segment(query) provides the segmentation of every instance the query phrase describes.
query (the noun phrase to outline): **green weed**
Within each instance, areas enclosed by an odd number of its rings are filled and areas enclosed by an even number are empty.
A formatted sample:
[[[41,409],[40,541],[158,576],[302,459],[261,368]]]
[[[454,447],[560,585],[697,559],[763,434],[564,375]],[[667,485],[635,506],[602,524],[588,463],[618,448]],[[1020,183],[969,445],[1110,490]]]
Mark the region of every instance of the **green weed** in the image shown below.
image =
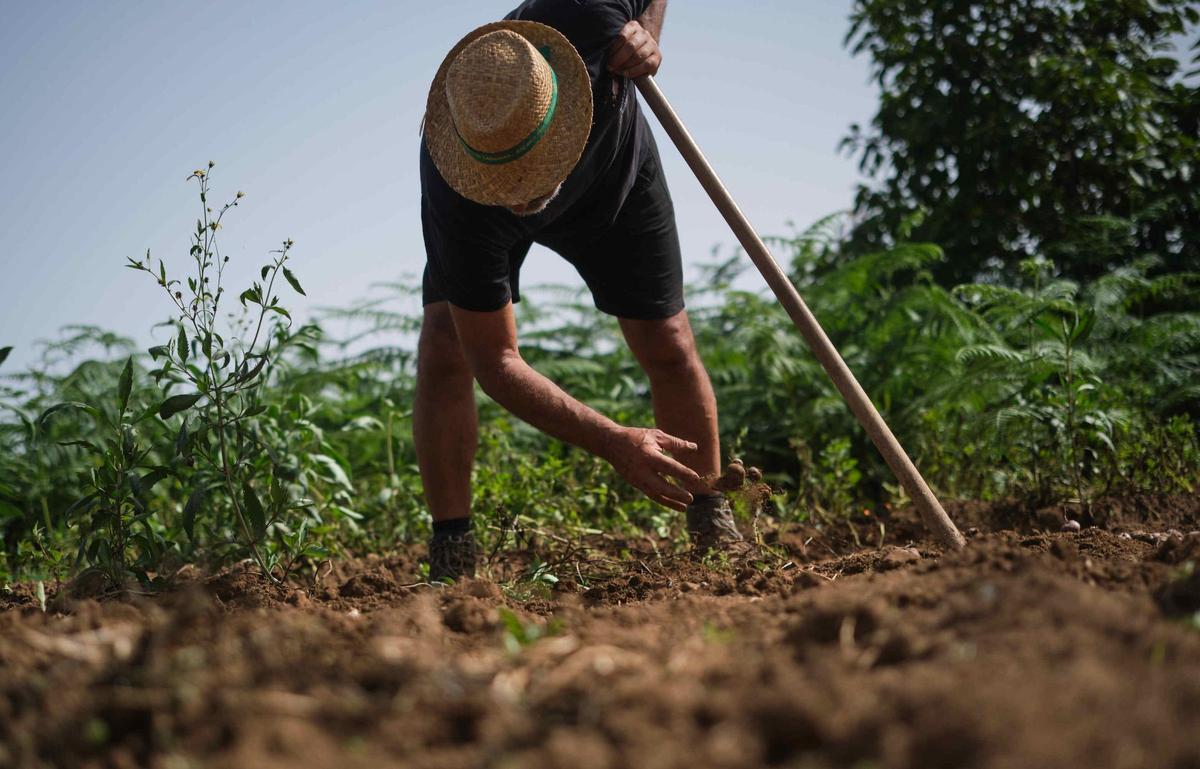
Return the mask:
[[[501,606],[498,610],[502,628],[502,642],[507,652],[511,655],[517,655],[525,648],[544,638],[563,633],[564,627],[561,621],[553,618],[544,624],[524,621],[514,612]]]

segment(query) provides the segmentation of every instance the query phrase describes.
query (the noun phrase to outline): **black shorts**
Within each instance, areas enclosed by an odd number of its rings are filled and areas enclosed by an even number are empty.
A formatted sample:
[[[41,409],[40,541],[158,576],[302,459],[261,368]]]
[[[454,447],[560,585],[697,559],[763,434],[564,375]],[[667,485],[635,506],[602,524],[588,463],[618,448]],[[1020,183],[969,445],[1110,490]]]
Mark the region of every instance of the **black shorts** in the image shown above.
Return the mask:
[[[519,301],[519,272],[531,246],[535,241],[556,252],[573,265],[590,290],[595,306],[604,313],[623,318],[643,320],[657,320],[671,317],[684,308],[681,254],[672,201],[656,152],[646,152],[633,185],[615,218],[600,225],[590,222],[558,222],[509,249],[507,282],[511,301]],[[423,279],[423,303],[427,305],[449,299],[427,264]],[[461,304],[469,307],[480,304],[468,295]],[[481,291],[492,293],[492,286],[481,285]]]

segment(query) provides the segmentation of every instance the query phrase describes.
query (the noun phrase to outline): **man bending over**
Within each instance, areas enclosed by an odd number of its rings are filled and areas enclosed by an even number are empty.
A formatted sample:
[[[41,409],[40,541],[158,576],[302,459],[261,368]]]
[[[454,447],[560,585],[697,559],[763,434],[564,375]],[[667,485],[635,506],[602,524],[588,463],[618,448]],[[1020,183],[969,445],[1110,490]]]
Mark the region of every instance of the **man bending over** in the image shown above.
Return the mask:
[[[435,529],[430,543],[430,581],[474,575],[478,548],[471,533],[471,473],[478,437],[473,381],[494,400],[535,428],[606,459],[622,477],[658,503],[686,512],[688,529],[696,548],[707,549],[741,541],[727,501],[703,479],[716,477],[720,463],[715,396],[696,347],[683,302],[681,257],[672,204],[653,137],[637,103],[630,78],[656,73],[662,59],[658,44],[667,0],[527,0],[503,20],[474,30],[450,51],[435,76],[428,99],[421,151],[422,220],[427,259],[423,280],[424,317],[419,341],[414,436],[420,470]],[[625,339],[650,381],[656,429],[620,425],[581,403],[529,366],[520,355],[512,304],[519,299],[518,273],[532,243],[548,246],[572,264],[585,281],[599,310],[617,317]]]

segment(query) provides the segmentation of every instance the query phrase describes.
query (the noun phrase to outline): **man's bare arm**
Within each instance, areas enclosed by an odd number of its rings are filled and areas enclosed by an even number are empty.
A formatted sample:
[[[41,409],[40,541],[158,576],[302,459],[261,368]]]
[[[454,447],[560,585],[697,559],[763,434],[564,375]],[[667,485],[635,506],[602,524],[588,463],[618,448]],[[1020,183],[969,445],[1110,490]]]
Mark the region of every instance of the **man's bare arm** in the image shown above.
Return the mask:
[[[693,488],[703,488],[699,476],[692,470],[663,452],[668,451],[694,450],[696,445],[654,429],[623,427],[576,400],[527,364],[519,353],[512,303],[495,312],[473,312],[450,306],[456,331],[473,374],[486,393],[503,407],[546,434],[580,447],[607,460],[627,480],[657,502],[681,511],[693,500],[689,492],[666,481],[662,476],[674,477]]]
[[[665,15],[667,0],[652,0],[641,16],[626,23],[609,47],[608,56],[608,69],[617,74],[630,78],[657,74],[662,62],[662,57],[658,43]]]
[[[656,42],[661,44],[661,34],[663,26],[667,4],[667,0],[652,0],[643,13],[637,20],[646,31],[649,32]]]

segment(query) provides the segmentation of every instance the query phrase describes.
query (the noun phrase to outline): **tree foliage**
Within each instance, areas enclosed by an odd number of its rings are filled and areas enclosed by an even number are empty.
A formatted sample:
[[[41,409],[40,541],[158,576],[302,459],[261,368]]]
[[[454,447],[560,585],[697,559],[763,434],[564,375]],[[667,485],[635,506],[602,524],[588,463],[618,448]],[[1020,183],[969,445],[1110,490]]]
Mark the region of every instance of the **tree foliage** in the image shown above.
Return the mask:
[[[1180,0],[856,0],[847,41],[854,53],[870,55],[882,98],[870,127],[853,126],[843,145],[859,155],[861,168],[876,181],[859,189],[856,205],[862,220],[855,234],[859,248],[878,247],[916,209],[927,213],[912,237],[941,245],[949,257],[935,275],[951,284],[999,273],[1014,277],[1018,263],[1036,253],[1052,259],[1072,278],[1092,278],[1136,255],[1157,254],[1165,271],[1196,270],[1200,260],[1200,89],[1183,62],[1200,48],[1172,56],[1174,44],[1200,17],[1197,3]],[[1115,218],[1122,227],[1096,227]]]

